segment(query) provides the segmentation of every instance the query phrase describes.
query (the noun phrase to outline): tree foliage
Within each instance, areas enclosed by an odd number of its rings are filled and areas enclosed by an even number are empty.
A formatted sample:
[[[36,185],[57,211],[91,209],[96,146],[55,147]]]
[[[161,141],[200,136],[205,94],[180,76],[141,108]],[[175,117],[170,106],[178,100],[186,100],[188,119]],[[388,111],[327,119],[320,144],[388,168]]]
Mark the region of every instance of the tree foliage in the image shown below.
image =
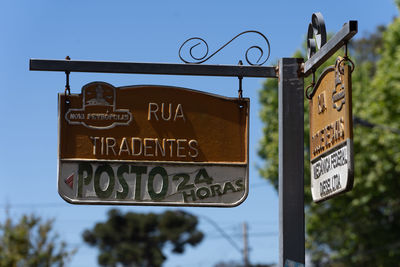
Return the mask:
[[[11,267],[24,266],[38,267],[63,266],[67,263],[75,252],[75,250],[68,251],[66,243],[58,240],[58,234],[52,233],[53,225],[53,221],[50,220],[43,222],[40,217],[33,215],[23,215],[19,221],[15,223],[10,217],[6,218],[5,222],[0,224],[0,266],[7,266]]]
[[[375,33],[353,42],[351,51],[356,67],[352,75],[353,85],[354,147],[355,177],[354,187],[352,191],[319,204],[311,203],[310,191],[309,148],[308,102],[305,103],[305,177],[307,248],[315,266],[397,266],[400,261],[400,184],[400,48],[400,19],[396,18],[387,28],[379,27]],[[267,80],[260,95],[262,106],[261,117],[265,125],[263,138],[260,143],[259,154],[266,162],[259,172],[277,188],[278,184],[278,148],[277,81]],[[333,66],[336,55],[325,64]],[[304,53],[296,52],[295,57],[304,57]],[[325,68],[320,67],[316,77]],[[305,80],[305,86],[310,83],[309,78]]]
[[[186,245],[194,246],[200,243],[203,238],[203,233],[197,230],[197,218],[191,214],[181,211],[167,211],[161,214],[150,213],[146,214],[129,212],[124,214],[114,208],[108,212],[108,218],[106,222],[96,224],[92,230],[86,230],[83,234],[83,238],[89,245],[98,247],[100,253],[98,257],[98,263],[103,266],[116,266],[118,262],[124,266],[148,266],[154,267],[161,266],[166,259],[162,249],[168,244],[171,246],[173,253],[183,253]]]

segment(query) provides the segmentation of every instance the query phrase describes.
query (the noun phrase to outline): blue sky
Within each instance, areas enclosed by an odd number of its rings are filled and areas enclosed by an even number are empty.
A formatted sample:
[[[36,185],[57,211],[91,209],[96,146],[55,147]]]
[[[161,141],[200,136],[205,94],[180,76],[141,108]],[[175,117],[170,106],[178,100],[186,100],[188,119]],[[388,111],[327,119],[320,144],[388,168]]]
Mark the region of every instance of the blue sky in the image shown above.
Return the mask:
[[[359,20],[358,38],[373,30],[379,25],[389,23],[398,13],[392,0],[374,1],[370,0],[304,1],[207,1],[100,1],[0,0],[0,90],[1,94],[0,117],[1,128],[0,171],[0,220],[4,219],[6,205],[12,217],[32,212],[47,218],[56,218],[55,227],[61,238],[79,249],[70,266],[97,266],[97,250],[88,247],[82,242],[81,234],[84,229],[91,228],[96,222],[104,220],[109,206],[75,206],[62,201],[57,192],[57,94],[64,91],[65,77],[63,73],[29,71],[29,58],[52,59],[64,59],[67,55],[76,60],[90,60],[180,63],[177,50],[185,40],[195,36],[204,38],[213,52],[237,34],[246,30],[257,30],[266,35],[271,43],[271,59],[264,65],[273,65],[279,58],[291,56],[295,50],[300,48],[313,12],[321,12],[324,16],[328,32],[337,32],[348,20]],[[250,131],[250,193],[248,199],[237,208],[185,208],[184,210],[200,216],[207,216],[216,222],[242,247],[242,225],[245,221],[249,226],[250,261],[255,262],[269,263],[278,261],[278,195],[267,182],[259,177],[257,166],[264,164],[257,156],[257,146],[262,134],[262,125],[259,118],[258,92],[264,80],[255,78],[245,78],[243,82],[244,96],[251,98]],[[104,81],[116,86],[151,84],[179,86],[233,97],[237,95],[238,84],[237,79],[208,77],[79,73],[71,73],[71,89],[73,93],[79,93],[83,85],[93,81]],[[168,255],[165,267],[192,266],[211,266],[222,260],[241,260],[241,255],[207,220],[200,218],[200,229],[206,233],[206,239],[196,248],[188,248],[184,255]],[[257,37],[251,35],[244,36],[211,59],[207,64],[234,64],[243,59],[245,50],[253,44]],[[167,207],[121,207],[123,211],[145,212],[163,212]]]

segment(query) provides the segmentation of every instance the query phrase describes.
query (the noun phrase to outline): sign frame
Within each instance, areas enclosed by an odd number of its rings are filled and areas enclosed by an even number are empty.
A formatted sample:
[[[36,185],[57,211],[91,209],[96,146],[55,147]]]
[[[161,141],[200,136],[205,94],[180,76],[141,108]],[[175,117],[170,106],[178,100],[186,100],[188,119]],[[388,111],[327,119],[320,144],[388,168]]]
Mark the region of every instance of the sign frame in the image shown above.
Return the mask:
[[[72,204],[111,205],[138,205],[171,206],[198,206],[221,207],[233,207],[239,205],[247,198],[249,189],[249,149],[248,144],[249,132],[249,112],[250,100],[247,98],[231,98],[184,88],[168,86],[135,86],[113,87],[112,85],[102,82],[93,82],[83,86],[82,94],[67,95],[63,94],[59,94],[59,144],[58,177],[58,190],[61,197],[66,201]],[[214,103],[205,103],[211,108],[221,104],[226,103],[231,107],[236,107],[241,116],[240,121],[245,117],[244,124],[240,126],[243,136],[238,139],[244,138],[243,143],[236,151],[242,151],[244,154],[239,157],[241,158],[233,157],[229,160],[225,160],[221,159],[223,153],[214,153],[217,155],[211,155],[210,152],[204,152],[199,148],[194,145],[201,145],[196,143],[186,145],[186,149],[182,144],[185,139],[178,139],[177,147],[172,148],[172,140],[171,143],[170,152],[166,152],[167,148],[166,141],[174,139],[163,139],[166,156],[172,156],[172,150],[175,149],[174,153],[178,153],[178,157],[163,160],[151,160],[144,158],[143,154],[147,151],[149,155],[153,155],[149,151],[152,147],[146,145],[146,138],[140,139],[144,141],[144,145],[140,143],[140,152],[144,147],[144,152],[141,153],[142,158],[132,159],[127,156],[119,158],[120,157],[107,158],[112,154],[118,149],[114,146],[109,149],[108,145],[100,145],[100,137],[96,139],[91,137],[94,144],[86,145],[87,139],[81,144],[75,144],[73,140],[64,133],[67,124],[69,129],[79,127],[81,130],[87,128],[90,132],[105,131],[104,136],[110,136],[109,132],[113,132],[118,128],[128,127],[129,132],[133,132],[132,127],[142,127],[149,135],[149,130],[153,125],[143,126],[144,122],[140,122],[138,110],[140,110],[136,103],[136,111],[117,106],[115,100],[118,96],[108,93],[114,102],[107,103],[112,107],[112,111],[118,112],[126,115],[125,122],[132,122],[137,124],[130,128],[123,123],[98,126],[90,125],[97,122],[88,122],[87,118],[94,117],[85,113],[85,103],[92,103],[83,97],[91,91],[93,95],[97,94],[95,87],[101,85],[106,88],[115,88],[116,92],[124,92],[123,98],[128,101],[126,98],[128,93],[136,94],[140,92],[146,91],[146,94],[152,90],[165,91],[161,94],[171,94],[170,99],[182,98],[182,95],[188,95],[193,98],[200,96],[204,96],[200,99],[212,99]],[[93,197],[93,187],[97,197],[99,195],[104,196],[105,192],[111,187],[109,182],[114,181],[112,196],[123,195],[124,191],[121,182],[122,177],[130,184],[128,192],[134,190],[128,195],[124,196],[130,200],[106,199]],[[172,200],[166,201],[158,199],[163,189],[166,182],[168,190],[168,196],[173,195],[178,193],[182,193],[183,201]],[[193,154],[199,150],[199,154],[207,153],[203,157],[196,160],[192,158],[186,161],[182,161],[179,157],[183,156],[182,152],[184,149]],[[93,148],[93,155],[96,152],[101,155],[91,157],[90,153],[73,155],[64,151],[73,150],[84,150],[85,144],[87,152],[92,150],[91,145]],[[162,120],[160,116],[155,118],[156,113],[151,114],[151,109],[156,110],[155,104],[151,108],[150,102],[148,108],[148,114],[139,114],[142,116],[147,115],[151,117],[147,120]],[[242,178],[234,180],[230,180],[222,173],[232,173],[232,170],[236,170],[237,175]],[[82,192],[82,188],[85,188],[86,181],[91,188],[86,200]],[[183,119],[183,110],[176,108],[175,120]],[[132,146],[132,156],[134,148],[138,143],[133,142],[139,140],[139,137],[132,137],[132,142],[129,146]],[[190,124],[191,108],[185,109],[186,118]],[[137,168],[146,168],[146,173],[130,173]],[[188,188],[188,191],[173,191],[173,184],[178,188]],[[117,178],[117,174],[120,170],[120,166],[124,166],[125,173]],[[235,200],[227,200],[228,193],[237,196]],[[186,181],[186,187],[182,187],[184,177],[190,179],[190,183]],[[206,115],[200,115],[206,118],[208,123],[212,125],[213,121]],[[146,183],[146,179],[155,173],[152,177],[152,184]],[[164,171],[168,173],[168,181],[161,175]],[[136,187],[148,191],[144,193],[137,192]],[[153,93],[151,96],[155,103],[158,96]],[[82,99],[82,108],[76,108],[77,104]],[[142,195],[146,200],[137,198],[135,194]],[[68,134],[74,136],[74,131],[68,129]],[[204,158],[213,158],[216,160],[210,161],[204,161]],[[212,139],[217,138],[212,144],[218,145],[218,138],[216,137]],[[77,122],[76,118],[84,118],[82,122]],[[225,134],[223,134],[219,136],[219,143]],[[156,149],[157,155],[157,145],[153,143],[153,149]],[[100,168],[100,177],[95,176]],[[208,198],[218,199],[214,201],[207,201]],[[196,142],[202,142],[201,135]],[[201,104],[191,104],[195,108]],[[200,185],[205,179],[207,184]],[[117,116],[107,110],[111,116]],[[181,147],[179,147],[179,140],[182,140]],[[207,151],[212,151],[209,144]],[[140,184],[133,180],[140,179]],[[65,101],[68,97],[68,108]],[[175,173],[175,176],[171,177],[170,173]],[[171,113],[171,104],[169,107],[169,113]],[[86,108],[93,108],[88,104]],[[227,147],[227,152],[232,150]],[[83,168],[80,173],[78,168]],[[193,125],[189,126],[193,128],[197,127]],[[128,146],[124,146],[126,152]],[[126,171],[128,167],[132,171]],[[150,189],[153,195],[149,195]],[[180,169],[185,170],[185,172],[179,171]],[[134,188],[130,186],[135,183]],[[94,118],[99,119],[100,115]],[[203,134],[204,131],[196,134]],[[135,102],[131,104],[135,107]],[[175,94],[180,93],[179,97]],[[76,139],[83,138],[78,136]],[[172,128],[168,131],[174,131]],[[106,152],[103,153],[103,147]],[[79,97],[79,101],[75,100]],[[219,151],[223,149],[215,149]],[[102,92],[102,95],[107,93]],[[195,181],[200,181],[200,184]],[[72,115],[73,120],[70,119]],[[161,123],[167,123],[163,121]]]
[[[335,66],[329,66],[323,71],[314,88],[312,96],[309,102],[310,134],[310,161],[311,183],[311,190],[313,201],[317,203],[324,201],[338,195],[349,191],[353,188],[354,178],[353,134],[352,109],[351,76],[351,70],[349,65],[345,63],[341,56],[337,58]]]

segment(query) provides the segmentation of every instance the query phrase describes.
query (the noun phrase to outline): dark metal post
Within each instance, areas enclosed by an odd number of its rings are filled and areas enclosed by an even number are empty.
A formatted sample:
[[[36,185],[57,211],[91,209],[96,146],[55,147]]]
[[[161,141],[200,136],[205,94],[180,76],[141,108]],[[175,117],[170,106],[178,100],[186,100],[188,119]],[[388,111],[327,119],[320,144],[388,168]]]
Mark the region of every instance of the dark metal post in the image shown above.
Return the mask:
[[[302,59],[290,58],[282,58],[279,62],[279,151],[279,242],[279,267],[284,267],[287,262],[289,267],[295,263],[295,267],[305,263],[305,234],[304,211],[304,103],[304,79],[301,70]]]

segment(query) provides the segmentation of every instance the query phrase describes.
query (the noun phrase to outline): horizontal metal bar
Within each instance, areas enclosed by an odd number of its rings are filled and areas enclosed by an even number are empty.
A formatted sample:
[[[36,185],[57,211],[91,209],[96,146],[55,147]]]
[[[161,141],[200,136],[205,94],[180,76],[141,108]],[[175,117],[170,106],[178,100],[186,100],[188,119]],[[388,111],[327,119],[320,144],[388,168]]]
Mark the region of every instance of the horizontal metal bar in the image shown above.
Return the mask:
[[[305,62],[304,69],[304,75],[307,76],[311,74],[313,70],[316,70],[320,66],[331,56],[338,50],[357,33],[358,29],[358,21],[350,21],[344,25],[341,30],[334,35],[327,43],[308,60]]]
[[[177,75],[210,76],[245,77],[262,77],[277,78],[276,67],[258,66],[224,65],[210,65],[188,64],[151,63],[119,62],[89,61],[61,60],[30,59],[30,70],[39,71],[52,71],[87,72],[110,73],[141,74],[154,74]]]

